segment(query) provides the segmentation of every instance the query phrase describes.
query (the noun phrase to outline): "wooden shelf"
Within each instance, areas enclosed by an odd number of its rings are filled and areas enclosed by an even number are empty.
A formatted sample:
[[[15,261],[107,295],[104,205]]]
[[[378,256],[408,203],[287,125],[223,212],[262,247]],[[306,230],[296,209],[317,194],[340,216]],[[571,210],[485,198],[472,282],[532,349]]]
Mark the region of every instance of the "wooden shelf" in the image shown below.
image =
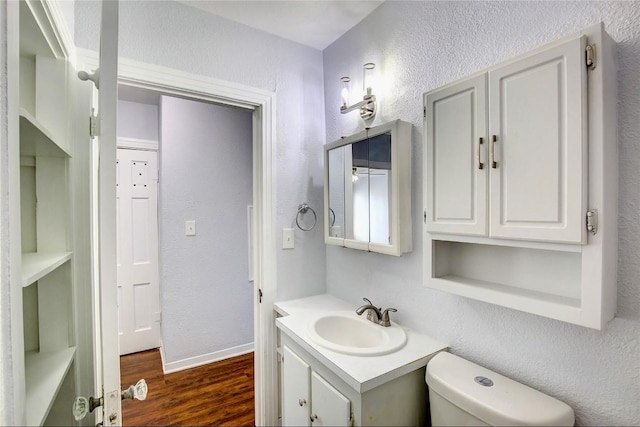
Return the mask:
[[[37,156],[58,157],[67,158],[71,157],[69,153],[58,144],[50,131],[45,128],[42,124],[38,122],[34,116],[25,109],[21,107],[20,112],[20,152],[21,156]]]
[[[26,425],[43,425],[44,422],[52,406],[58,392],[75,356],[76,347],[70,347],[59,351],[45,352],[41,353],[37,352],[30,352],[25,354],[26,388]]]
[[[55,270],[57,268],[66,262],[71,258],[72,252],[40,253],[34,252],[36,253],[22,253],[22,286],[26,287]]]

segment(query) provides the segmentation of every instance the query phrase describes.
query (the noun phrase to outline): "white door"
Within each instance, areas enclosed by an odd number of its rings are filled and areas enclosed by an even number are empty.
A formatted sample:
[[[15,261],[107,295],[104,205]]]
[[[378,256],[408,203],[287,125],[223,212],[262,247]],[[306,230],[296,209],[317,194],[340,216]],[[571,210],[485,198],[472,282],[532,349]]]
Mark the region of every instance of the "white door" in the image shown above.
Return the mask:
[[[94,181],[92,185],[92,234],[94,281],[94,318],[95,396],[104,396],[104,403],[101,410],[94,411],[96,424],[100,422],[106,426],[122,424],[121,409],[121,394],[118,340],[118,322],[116,276],[116,211],[115,207],[116,193],[116,127],[117,105],[118,43],[118,17],[119,5],[118,1],[103,1],[101,17],[99,79],[99,100],[92,99],[93,105],[97,105],[97,113],[99,117],[99,137],[94,138],[92,158],[94,159],[93,171]]]
[[[315,372],[311,372],[311,396],[312,400],[311,411],[311,417],[314,426],[352,426],[351,402],[343,395]]]
[[[495,237],[577,243],[586,242],[584,222],[587,198],[586,173],[587,150],[586,143],[586,98],[587,72],[585,61],[586,38],[582,37],[489,72],[489,132],[491,148],[496,165],[490,168],[491,215],[490,236]]]
[[[158,180],[157,153],[153,151],[118,149],[116,162],[117,214],[117,275],[120,355],[127,354],[160,347],[160,310],[158,272],[157,186]]]
[[[487,235],[487,174],[486,73],[431,92],[425,95],[426,116],[425,121],[426,145],[425,172],[426,229],[431,232],[437,232],[473,235]]]
[[[283,346],[283,362],[282,407],[282,422],[283,426],[309,426],[311,422],[310,417],[310,366],[286,346]]]

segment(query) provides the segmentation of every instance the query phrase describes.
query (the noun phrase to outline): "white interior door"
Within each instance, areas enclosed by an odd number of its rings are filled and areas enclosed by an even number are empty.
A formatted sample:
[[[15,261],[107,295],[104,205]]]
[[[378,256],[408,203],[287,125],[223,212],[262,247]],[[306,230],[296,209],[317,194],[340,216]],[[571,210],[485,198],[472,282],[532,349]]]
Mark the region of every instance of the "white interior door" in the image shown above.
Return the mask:
[[[121,410],[120,375],[118,340],[117,293],[116,286],[116,211],[115,207],[116,195],[116,128],[117,106],[118,44],[118,20],[119,2],[115,1],[102,1],[100,40],[99,83],[99,96],[91,102],[97,106],[97,113],[99,117],[99,137],[95,138],[92,146],[94,162],[92,192],[92,232],[94,283],[94,315],[95,395],[104,397],[102,411],[94,411],[96,418],[95,422],[106,426],[122,424]]]
[[[117,149],[116,173],[117,213],[117,275],[120,355],[156,348],[160,347],[160,312],[158,270],[157,186],[158,181],[157,152],[126,149]]]

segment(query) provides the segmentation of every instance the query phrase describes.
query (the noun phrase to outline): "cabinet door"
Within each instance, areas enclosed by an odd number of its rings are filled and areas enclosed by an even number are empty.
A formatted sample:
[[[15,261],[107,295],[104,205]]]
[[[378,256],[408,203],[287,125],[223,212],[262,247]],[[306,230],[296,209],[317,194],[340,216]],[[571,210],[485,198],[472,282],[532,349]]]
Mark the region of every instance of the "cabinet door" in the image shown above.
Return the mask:
[[[561,242],[582,243],[587,238],[583,223],[586,210],[586,67],[584,61],[586,40],[582,37],[489,72],[489,107],[490,153],[494,153],[495,164],[490,164],[490,235],[494,237]]]
[[[351,426],[352,422],[351,418],[351,405],[349,400],[321,377],[315,372],[311,372],[311,395],[313,399],[311,409],[311,418],[314,426]]]
[[[283,426],[310,426],[310,366],[286,346],[283,346],[284,356],[283,369],[282,422]]]
[[[427,111],[425,122],[426,141],[425,162],[425,177],[426,225],[427,231],[459,234],[486,235],[487,176],[486,99],[486,73],[425,94],[425,104]]]

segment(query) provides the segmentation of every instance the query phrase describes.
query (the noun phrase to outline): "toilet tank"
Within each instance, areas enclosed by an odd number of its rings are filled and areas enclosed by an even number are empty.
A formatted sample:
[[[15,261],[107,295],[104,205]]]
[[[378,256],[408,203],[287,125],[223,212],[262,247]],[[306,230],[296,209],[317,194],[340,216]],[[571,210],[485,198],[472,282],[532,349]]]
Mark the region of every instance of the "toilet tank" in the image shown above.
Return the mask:
[[[529,387],[447,352],[440,352],[429,361],[426,371],[426,381],[429,387],[429,394],[432,425],[457,425],[524,426],[528,425],[545,426],[574,426],[574,414],[572,408],[558,400]]]

